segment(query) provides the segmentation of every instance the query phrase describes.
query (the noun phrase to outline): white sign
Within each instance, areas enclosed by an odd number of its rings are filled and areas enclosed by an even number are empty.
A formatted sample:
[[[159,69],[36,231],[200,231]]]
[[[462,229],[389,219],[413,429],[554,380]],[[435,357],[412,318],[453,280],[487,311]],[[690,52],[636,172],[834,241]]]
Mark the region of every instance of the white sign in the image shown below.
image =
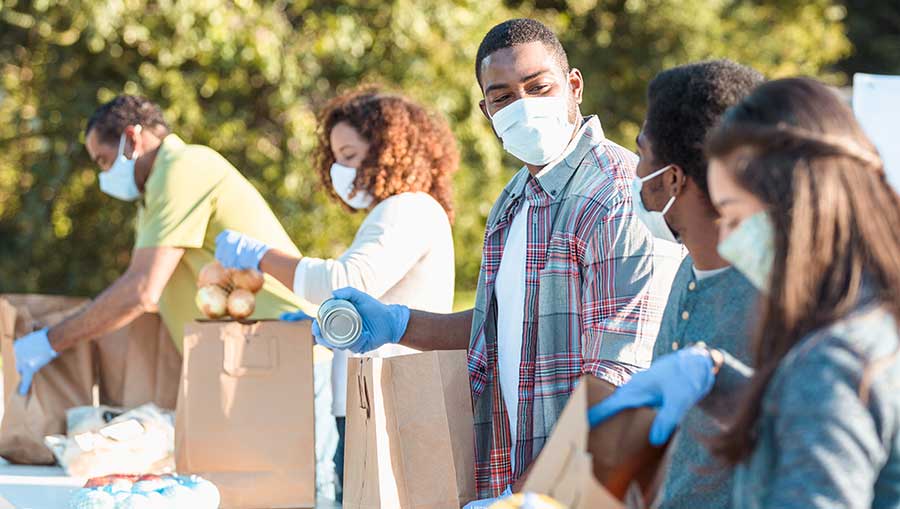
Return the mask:
[[[853,110],[863,129],[876,146],[884,163],[888,182],[900,192],[900,76],[888,76],[857,73],[854,77],[853,88]]]

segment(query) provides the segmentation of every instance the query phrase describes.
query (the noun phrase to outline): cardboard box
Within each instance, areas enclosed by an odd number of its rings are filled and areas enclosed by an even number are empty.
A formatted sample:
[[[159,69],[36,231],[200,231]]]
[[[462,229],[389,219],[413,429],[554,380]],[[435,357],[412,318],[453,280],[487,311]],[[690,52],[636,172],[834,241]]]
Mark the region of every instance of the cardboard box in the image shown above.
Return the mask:
[[[582,378],[563,411],[551,435],[540,454],[531,467],[522,486],[522,491],[547,494],[573,509],[622,509],[629,490],[639,490],[642,500],[652,500],[652,493],[666,447],[651,446],[647,437],[656,411],[646,408],[626,410],[590,431],[587,416],[589,408],[611,395],[616,387],[598,378],[587,376]]]

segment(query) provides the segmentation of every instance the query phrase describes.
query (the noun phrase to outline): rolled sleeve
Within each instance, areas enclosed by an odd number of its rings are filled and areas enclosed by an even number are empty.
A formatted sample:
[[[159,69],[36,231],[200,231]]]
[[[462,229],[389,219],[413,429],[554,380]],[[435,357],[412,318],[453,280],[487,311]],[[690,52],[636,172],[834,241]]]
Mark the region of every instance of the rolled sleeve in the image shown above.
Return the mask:
[[[646,233],[638,227],[629,202],[623,201],[609,209],[597,224],[587,243],[584,259],[581,303],[582,337],[585,371],[615,383],[623,381],[638,368],[647,367],[652,356],[653,338],[642,338],[648,305],[647,301],[652,272],[652,244]]]

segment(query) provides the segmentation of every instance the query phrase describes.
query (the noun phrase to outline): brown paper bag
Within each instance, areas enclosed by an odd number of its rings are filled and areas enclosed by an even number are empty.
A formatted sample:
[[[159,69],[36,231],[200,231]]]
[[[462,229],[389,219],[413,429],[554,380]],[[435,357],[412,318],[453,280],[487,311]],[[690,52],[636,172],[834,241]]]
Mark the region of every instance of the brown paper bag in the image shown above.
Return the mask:
[[[16,371],[13,343],[16,338],[38,329],[54,325],[78,311],[88,303],[88,299],[59,296],[0,294],[0,354],[3,358],[4,396],[4,413],[0,429],[0,455],[13,463],[36,464],[51,464],[56,461],[42,439],[49,434],[66,434],[65,411],[71,407],[98,404],[134,407],[151,401],[164,408],[173,409],[177,395],[177,381],[180,371],[180,356],[157,314],[145,314],[127,326],[90,342],[81,342],[40,370],[34,378],[28,396],[18,395],[19,376]],[[99,384],[100,401],[93,401],[94,384]]]
[[[631,507],[634,494],[629,490],[637,490],[641,492],[636,502],[639,506],[649,499],[666,448],[649,445],[648,437],[655,411],[647,408],[625,410],[590,431],[587,416],[589,408],[609,396],[616,389],[613,385],[591,376],[582,378],[563,411],[548,441],[530,469],[521,491],[547,494],[573,509],[621,509],[628,494]]]
[[[222,496],[221,509],[245,509],[313,507],[315,500],[315,460],[313,370],[313,344],[309,323],[270,321],[247,323],[219,321],[201,321],[185,326],[183,373],[176,414],[176,463],[178,472],[200,474],[216,484]]]
[[[91,404],[94,378],[90,344],[86,343],[79,344],[46,366],[34,376],[29,394],[23,397],[18,394],[20,378],[16,370],[13,342],[16,338],[38,329],[55,324],[76,311],[88,301],[75,298],[28,295],[24,296],[5,296],[0,299],[0,353],[3,359],[4,397],[4,413],[0,429],[0,455],[12,463],[37,464],[54,464],[55,459],[52,453],[44,444],[44,435],[66,433],[65,410],[71,407]]]
[[[423,509],[457,509],[474,498],[474,430],[471,399],[465,350],[422,353],[389,358],[351,358],[348,367],[348,383],[343,506],[347,509],[396,508]]]

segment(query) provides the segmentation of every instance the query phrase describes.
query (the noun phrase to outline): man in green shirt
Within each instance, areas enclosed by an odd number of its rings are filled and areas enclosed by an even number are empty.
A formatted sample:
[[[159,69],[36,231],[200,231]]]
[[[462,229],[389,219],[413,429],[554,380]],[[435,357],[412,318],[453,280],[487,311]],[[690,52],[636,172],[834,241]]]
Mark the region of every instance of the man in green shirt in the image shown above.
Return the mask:
[[[86,126],[85,146],[91,158],[101,170],[99,177],[101,191],[115,198],[138,203],[135,246],[128,269],[82,311],[57,325],[19,338],[15,343],[17,369],[23,378],[19,391],[26,394],[32,378],[39,369],[76,344],[116,330],[147,312],[159,312],[178,350],[182,349],[184,325],[202,316],[194,302],[198,270],[214,259],[216,235],[226,229],[241,231],[298,257],[299,252],[261,195],[224,157],[208,147],[187,144],[170,131],[158,106],[145,98],[123,95],[97,108]],[[255,311],[251,318],[278,318],[282,312],[292,311],[300,307],[312,312],[310,306],[273,278],[266,276],[264,287],[257,296]],[[317,346],[315,354],[317,376],[331,352]],[[330,398],[330,392],[320,391],[317,383],[316,398]]]

